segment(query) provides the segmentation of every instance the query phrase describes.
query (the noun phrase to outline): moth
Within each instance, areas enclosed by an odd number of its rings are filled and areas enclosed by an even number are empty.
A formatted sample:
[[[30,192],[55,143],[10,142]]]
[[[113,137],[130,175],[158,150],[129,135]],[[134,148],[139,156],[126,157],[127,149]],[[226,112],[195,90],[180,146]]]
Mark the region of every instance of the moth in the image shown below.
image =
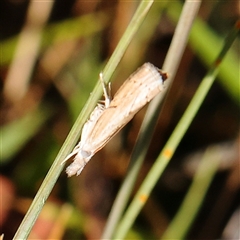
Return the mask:
[[[85,123],[83,127],[80,141],[73,150],[71,154],[69,154],[63,162],[65,162],[74,156],[74,161],[67,167],[66,172],[68,176],[79,175],[85,166],[95,153],[104,147],[110,140],[114,136],[134,117],[134,115],[159,93],[163,90],[163,84],[168,75],[150,63],[145,63],[132,74],[123,84],[116,93],[112,100],[104,83],[102,73],[100,73],[100,79],[102,83],[104,96],[104,104],[97,104],[97,105],[91,114],[89,120]]]

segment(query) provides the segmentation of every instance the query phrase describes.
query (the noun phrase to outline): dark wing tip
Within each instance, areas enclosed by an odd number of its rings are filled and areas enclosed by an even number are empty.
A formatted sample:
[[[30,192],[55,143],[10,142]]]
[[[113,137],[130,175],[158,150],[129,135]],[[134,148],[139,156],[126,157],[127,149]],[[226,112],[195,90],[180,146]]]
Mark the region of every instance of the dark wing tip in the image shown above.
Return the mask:
[[[163,71],[159,69],[160,70],[158,70],[162,78],[163,82],[167,80],[168,78],[168,73]]]

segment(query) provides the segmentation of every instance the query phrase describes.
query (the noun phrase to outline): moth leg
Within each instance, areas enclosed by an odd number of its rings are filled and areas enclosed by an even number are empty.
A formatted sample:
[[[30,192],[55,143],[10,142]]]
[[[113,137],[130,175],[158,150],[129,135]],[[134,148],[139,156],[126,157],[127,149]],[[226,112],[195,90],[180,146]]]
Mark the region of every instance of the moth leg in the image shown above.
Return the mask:
[[[108,108],[110,104],[112,98],[111,97],[111,86],[109,82],[108,86],[108,90],[107,88],[104,81],[103,77],[103,73],[101,72],[100,71],[99,78],[100,80],[102,85],[104,97],[105,99],[104,104],[105,102],[105,108]]]
[[[61,164],[62,165],[67,161],[73,156],[77,154],[79,151],[80,145],[80,141],[75,147],[72,152],[68,155],[67,156],[63,161]]]

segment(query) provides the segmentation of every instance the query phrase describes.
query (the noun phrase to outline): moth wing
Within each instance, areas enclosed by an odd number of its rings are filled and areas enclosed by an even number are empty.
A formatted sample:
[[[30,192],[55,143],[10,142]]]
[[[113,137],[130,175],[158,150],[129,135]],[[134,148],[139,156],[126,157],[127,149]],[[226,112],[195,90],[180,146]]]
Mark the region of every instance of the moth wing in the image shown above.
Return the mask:
[[[103,114],[99,118],[91,132],[82,147],[82,149],[86,151],[90,151],[90,149],[95,153],[107,144],[109,140],[125,126],[134,116],[141,108],[161,91],[163,87],[163,82],[161,76],[156,68],[152,64],[149,69],[149,65],[141,71],[137,71],[135,74],[130,76],[125,82],[115,95],[108,108],[104,110]]]
[[[84,143],[89,137],[89,135],[92,131],[92,130],[95,126],[96,123],[102,114],[105,109],[104,105],[100,104],[98,104],[93,111],[90,116],[86,123],[84,125],[82,131],[81,138],[80,142]]]

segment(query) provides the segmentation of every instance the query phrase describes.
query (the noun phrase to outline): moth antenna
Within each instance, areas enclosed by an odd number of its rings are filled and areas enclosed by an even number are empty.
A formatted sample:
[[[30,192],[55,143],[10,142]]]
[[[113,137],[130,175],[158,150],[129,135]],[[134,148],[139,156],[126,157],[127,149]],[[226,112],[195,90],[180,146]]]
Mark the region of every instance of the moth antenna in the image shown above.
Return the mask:
[[[111,87],[110,89],[109,85],[110,87],[110,83],[108,86],[108,90],[107,89],[103,78],[103,74],[104,73],[100,72],[99,77],[100,80],[102,85],[104,97],[105,99],[104,101],[106,109],[110,104],[111,100],[111,98],[110,94],[107,92],[109,91],[110,92]]]
[[[110,100],[112,100],[111,89],[111,82],[109,82],[108,85],[108,95]]]
[[[68,156],[67,154],[67,157],[62,161],[61,165],[62,165],[72,157],[78,153],[80,145],[78,144]]]

